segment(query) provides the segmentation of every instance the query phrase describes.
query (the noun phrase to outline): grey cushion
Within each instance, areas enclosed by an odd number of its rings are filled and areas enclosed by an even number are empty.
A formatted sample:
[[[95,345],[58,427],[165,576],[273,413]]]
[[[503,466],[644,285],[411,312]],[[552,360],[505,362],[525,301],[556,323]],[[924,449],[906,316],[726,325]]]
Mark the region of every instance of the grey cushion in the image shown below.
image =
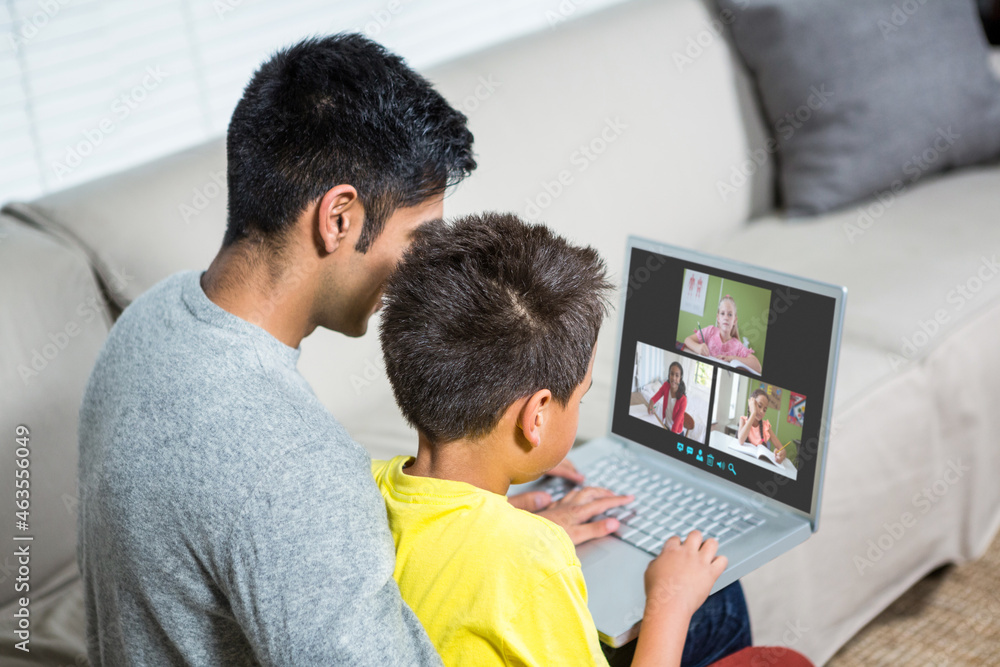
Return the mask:
[[[988,64],[989,53],[973,0],[717,0],[730,20],[735,45],[753,74],[778,147],[780,188],[788,215],[807,215],[833,210],[881,191],[899,192],[932,173],[954,167],[994,160],[1000,155],[1000,83]]]

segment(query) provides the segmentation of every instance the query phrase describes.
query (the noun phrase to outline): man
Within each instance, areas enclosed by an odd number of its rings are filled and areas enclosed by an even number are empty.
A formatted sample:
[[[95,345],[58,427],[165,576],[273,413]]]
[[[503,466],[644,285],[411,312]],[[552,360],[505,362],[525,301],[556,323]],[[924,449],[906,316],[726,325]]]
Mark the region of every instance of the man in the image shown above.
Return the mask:
[[[440,660],[415,616],[402,602],[393,576],[394,554],[382,500],[370,474],[368,456],[318,400],[295,368],[301,340],[319,326],[360,337],[379,303],[383,283],[420,227],[443,216],[443,191],[476,168],[467,121],[402,60],[358,35],[307,40],[278,53],[254,74],[232,116],[227,142],[229,217],[222,248],[206,272],[174,275],[151,289],[125,311],[109,335],[92,374],[81,409],[79,563],[84,582],[89,656],[93,664],[440,665]],[[615,521],[585,522],[624,499],[592,492],[586,504],[554,507],[548,515],[569,529],[576,542],[615,530]],[[521,505],[545,506],[547,497],[522,497]]]

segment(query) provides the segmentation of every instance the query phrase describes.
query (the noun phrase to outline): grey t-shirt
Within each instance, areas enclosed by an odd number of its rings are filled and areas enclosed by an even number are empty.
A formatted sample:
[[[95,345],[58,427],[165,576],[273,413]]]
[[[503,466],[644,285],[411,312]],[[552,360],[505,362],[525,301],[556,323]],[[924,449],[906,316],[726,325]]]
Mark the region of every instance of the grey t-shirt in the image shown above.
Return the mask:
[[[442,664],[418,620],[402,601],[393,576],[394,551],[383,502],[370,474],[370,458],[324,407],[295,368],[299,352],[212,303],[200,288],[200,273],[190,271],[167,278],[128,307],[110,333],[91,376],[82,405],[80,424],[80,485],[78,562],[84,580],[90,660],[100,665],[407,665]]]

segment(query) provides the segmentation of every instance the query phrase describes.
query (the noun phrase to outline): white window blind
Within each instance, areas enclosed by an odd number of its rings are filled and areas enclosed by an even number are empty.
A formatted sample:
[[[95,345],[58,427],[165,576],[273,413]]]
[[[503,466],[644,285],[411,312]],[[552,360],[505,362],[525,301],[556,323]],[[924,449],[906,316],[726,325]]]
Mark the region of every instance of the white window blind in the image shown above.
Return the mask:
[[[347,31],[360,31],[405,57],[418,70],[535,30],[558,29],[562,23],[623,0],[173,0],[0,0],[0,201],[28,199],[143,162],[225,133],[233,108],[253,70],[276,49],[308,36]]]

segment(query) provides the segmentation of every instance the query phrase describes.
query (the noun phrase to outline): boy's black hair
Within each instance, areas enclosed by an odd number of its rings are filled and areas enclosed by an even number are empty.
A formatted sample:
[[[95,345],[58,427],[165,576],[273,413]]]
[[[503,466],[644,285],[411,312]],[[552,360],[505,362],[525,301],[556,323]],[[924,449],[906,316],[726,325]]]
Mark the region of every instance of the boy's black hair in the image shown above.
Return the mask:
[[[452,225],[425,225],[385,287],[380,334],[387,374],[405,418],[433,443],[446,443],[460,438],[482,436],[492,430],[511,403],[547,388],[562,406],[584,379],[607,304],[607,293],[611,288],[602,259],[593,248],[574,246],[542,225],[530,225],[511,214],[489,213],[461,218]]]
[[[357,248],[364,253],[395,209],[419,204],[467,176],[476,166],[472,151],[473,136],[466,126],[467,119],[400,58],[359,34],[339,34],[321,38],[310,38],[278,52],[254,73],[233,113],[227,136],[228,186],[228,224],[223,243],[225,247],[247,237],[278,244],[302,211],[336,184],[349,184],[355,187],[366,214]]]

